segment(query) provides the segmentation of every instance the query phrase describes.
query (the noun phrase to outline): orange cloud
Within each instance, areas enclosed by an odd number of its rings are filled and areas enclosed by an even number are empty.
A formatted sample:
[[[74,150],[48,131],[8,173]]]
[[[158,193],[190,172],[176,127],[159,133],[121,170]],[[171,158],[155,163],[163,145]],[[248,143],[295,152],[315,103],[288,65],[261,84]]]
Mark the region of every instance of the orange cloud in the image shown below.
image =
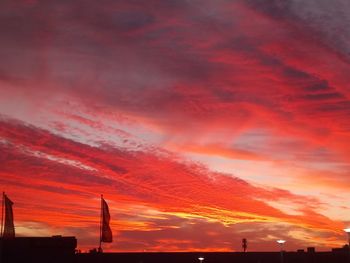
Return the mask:
[[[310,228],[337,234],[343,225],[313,211],[319,204],[317,199],[296,195],[284,190],[257,187],[235,177],[212,172],[203,167],[193,163],[183,164],[175,160],[173,156],[159,152],[131,152],[106,146],[102,148],[92,147],[59,137],[46,131],[8,120],[2,122],[0,133],[3,141],[1,145],[4,160],[7,165],[1,168],[1,184],[8,189],[16,202],[16,219],[20,222],[30,221],[43,223],[58,229],[83,227],[92,231],[98,223],[98,193],[104,193],[111,202],[111,211],[118,209],[119,203],[142,204],[153,208],[161,214],[191,220],[199,219],[223,224],[229,227],[235,224],[246,222],[259,222],[274,223],[283,222],[306,229]],[[140,231],[160,230],[171,226],[162,226],[146,223],[151,218],[144,217],[137,221],[131,218],[135,216],[130,215],[124,220],[117,219],[112,223],[120,231],[129,231],[133,229]],[[301,215],[289,215],[267,204],[269,200],[287,200],[300,207]],[[182,226],[174,225],[170,228],[175,230]],[[69,162],[63,162],[62,158],[69,159]],[[165,249],[171,249],[163,243]],[[42,154],[32,154],[38,151]],[[83,165],[76,165],[77,161]],[[57,158],[48,157],[53,155]]]
[[[331,196],[341,192],[348,199],[347,189],[350,149],[349,126],[349,30],[345,19],[350,7],[339,0],[334,0],[331,4],[317,5],[312,2],[244,1],[160,1],[152,4],[123,1],[112,2],[104,0],[100,2],[62,2],[4,3],[0,17],[0,139],[0,182],[16,203],[16,221],[20,224],[19,233],[55,233],[59,231],[76,234],[85,247],[95,244],[99,193],[105,193],[115,216],[112,222],[125,244],[110,245],[110,250],[138,250],[145,247],[152,250],[230,250],[225,230],[246,231],[255,227],[262,230],[254,245],[261,250],[273,249],[269,242],[283,229],[293,248],[313,240],[323,247],[340,244],[343,223],[338,221],[343,203]],[[197,234],[207,242],[202,244],[189,232]],[[205,235],[218,237],[211,242]],[[218,166],[223,173],[214,172]],[[213,226],[215,231],[205,231]]]

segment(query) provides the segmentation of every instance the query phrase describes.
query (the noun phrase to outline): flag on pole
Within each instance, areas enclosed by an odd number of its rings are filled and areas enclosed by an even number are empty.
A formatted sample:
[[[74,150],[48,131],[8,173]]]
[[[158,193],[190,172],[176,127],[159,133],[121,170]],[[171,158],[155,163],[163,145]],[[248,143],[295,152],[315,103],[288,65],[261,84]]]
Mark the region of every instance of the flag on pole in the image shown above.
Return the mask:
[[[113,238],[111,229],[109,224],[110,222],[110,217],[109,208],[105,200],[101,196],[101,202],[102,216],[101,221],[102,219],[101,232],[101,242],[104,242],[109,243],[113,242]]]
[[[5,216],[3,234],[2,238],[14,238],[15,236],[14,218],[13,215],[13,208],[12,210],[13,203],[7,196],[6,194],[3,194],[3,200]]]

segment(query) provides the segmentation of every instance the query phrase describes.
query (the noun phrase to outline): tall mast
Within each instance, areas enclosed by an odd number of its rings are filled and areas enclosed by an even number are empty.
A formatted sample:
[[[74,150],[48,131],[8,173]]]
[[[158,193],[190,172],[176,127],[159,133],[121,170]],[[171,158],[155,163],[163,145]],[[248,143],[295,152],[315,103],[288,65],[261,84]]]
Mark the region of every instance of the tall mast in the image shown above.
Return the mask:
[[[102,224],[103,210],[102,212],[103,206],[103,195],[101,194],[100,210],[100,229],[99,244],[99,251],[102,251],[102,245],[101,247],[102,243]]]
[[[5,192],[3,192],[2,197],[2,209],[1,224],[1,231],[0,236],[3,237],[4,223],[4,202]]]
[[[5,199],[4,201],[5,193],[6,192],[3,192],[2,197],[2,210],[1,225],[1,229],[0,236],[1,240],[0,241],[0,262],[4,262],[2,261],[3,259],[3,236],[4,220],[4,205]]]

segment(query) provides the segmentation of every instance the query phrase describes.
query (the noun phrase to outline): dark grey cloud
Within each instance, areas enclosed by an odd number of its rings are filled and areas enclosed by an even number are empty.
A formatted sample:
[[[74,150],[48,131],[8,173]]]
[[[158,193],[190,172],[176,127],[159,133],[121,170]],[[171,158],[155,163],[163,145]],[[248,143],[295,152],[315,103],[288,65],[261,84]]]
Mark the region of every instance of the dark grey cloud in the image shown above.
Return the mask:
[[[281,21],[281,23],[287,22],[292,24],[301,30],[309,30],[309,37],[320,40],[327,46],[347,58],[347,64],[349,61],[350,49],[348,44],[350,40],[350,31],[349,27],[350,21],[350,2],[346,0],[336,0],[332,1],[324,0],[310,0],[306,1],[300,0],[291,0],[287,1],[279,0],[266,1],[262,0],[249,0],[248,3],[261,12],[273,18]]]
[[[331,89],[327,81],[321,81],[318,83],[316,83],[312,85],[304,87],[305,90],[308,91],[312,91],[310,92],[317,91],[315,92],[320,91],[326,91],[330,89]]]
[[[324,93],[312,94],[308,94],[304,96],[303,95],[303,99],[314,101],[332,100],[333,99],[342,99],[345,97],[341,94],[336,92],[331,92],[333,93]]]
[[[29,90],[26,94],[38,94],[46,91],[45,97],[53,97],[68,93],[88,104],[95,103],[155,120],[159,124],[169,129],[182,126],[190,119],[194,128],[217,118],[223,118],[233,125],[244,121],[254,121],[254,114],[247,104],[260,107],[292,120],[295,114],[285,104],[302,102],[303,98],[313,102],[326,95],[319,94],[328,84],[327,93],[337,93],[345,97],[344,91],[329,81],[297,63],[293,64],[271,51],[266,51],[266,46],[282,45],[286,47],[284,51],[293,57],[296,47],[288,46],[289,40],[300,35],[313,35],[308,26],[303,27],[302,18],[296,18],[295,5],[302,5],[297,1],[250,1],[248,6],[246,1],[150,1],[106,1],[99,2],[86,1],[53,1],[16,4],[6,1],[4,5],[4,11],[0,11],[0,29],[4,31],[0,38],[0,79],[20,90]],[[251,8],[275,19],[273,23],[251,13]],[[300,27],[290,26],[289,21],[300,21]],[[308,111],[310,107],[297,105],[297,109]],[[246,105],[237,109],[239,103]],[[229,131],[233,126],[227,125]]]

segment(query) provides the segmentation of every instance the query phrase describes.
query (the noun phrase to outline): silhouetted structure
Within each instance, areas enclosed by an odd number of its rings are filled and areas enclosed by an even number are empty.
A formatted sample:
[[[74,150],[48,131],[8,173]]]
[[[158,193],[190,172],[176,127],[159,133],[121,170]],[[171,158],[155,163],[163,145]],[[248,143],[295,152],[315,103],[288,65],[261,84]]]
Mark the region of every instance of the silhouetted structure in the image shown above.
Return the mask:
[[[243,252],[246,252],[247,248],[247,239],[245,238],[242,239],[242,244]]]
[[[2,209],[1,222],[1,226],[0,237],[8,239],[16,237],[15,236],[15,230],[14,223],[13,210],[12,205],[13,207],[13,203],[3,191],[2,200]]]
[[[203,263],[280,263],[280,252],[201,252],[148,253],[100,253],[95,249],[95,253],[79,253],[75,254],[76,250],[77,241],[75,237],[67,237],[55,236],[53,237],[20,237],[3,241],[4,248],[3,263],[27,263],[25,262],[46,263],[166,263],[198,263],[199,257],[203,257]],[[284,252],[284,263],[349,263],[349,251],[348,246],[338,249],[334,249],[329,252],[316,252],[314,248],[308,248],[306,253],[303,249],[296,252]]]
[[[349,245],[344,245],[343,247],[339,248],[334,248],[333,247],[332,252],[350,252],[350,250]]]
[[[0,242],[2,242],[2,263],[15,263],[19,262],[23,263],[30,262],[40,263],[43,262],[48,263],[52,263],[75,262],[75,250],[77,245],[77,241],[75,237],[70,237],[54,236],[52,237],[18,237],[10,239],[0,239]]]
[[[204,258],[203,263],[280,263],[280,252],[215,252],[199,253],[195,252],[181,253],[116,253],[76,254],[76,263],[198,263],[199,256]],[[343,252],[284,252],[284,263],[348,263],[348,253]]]

